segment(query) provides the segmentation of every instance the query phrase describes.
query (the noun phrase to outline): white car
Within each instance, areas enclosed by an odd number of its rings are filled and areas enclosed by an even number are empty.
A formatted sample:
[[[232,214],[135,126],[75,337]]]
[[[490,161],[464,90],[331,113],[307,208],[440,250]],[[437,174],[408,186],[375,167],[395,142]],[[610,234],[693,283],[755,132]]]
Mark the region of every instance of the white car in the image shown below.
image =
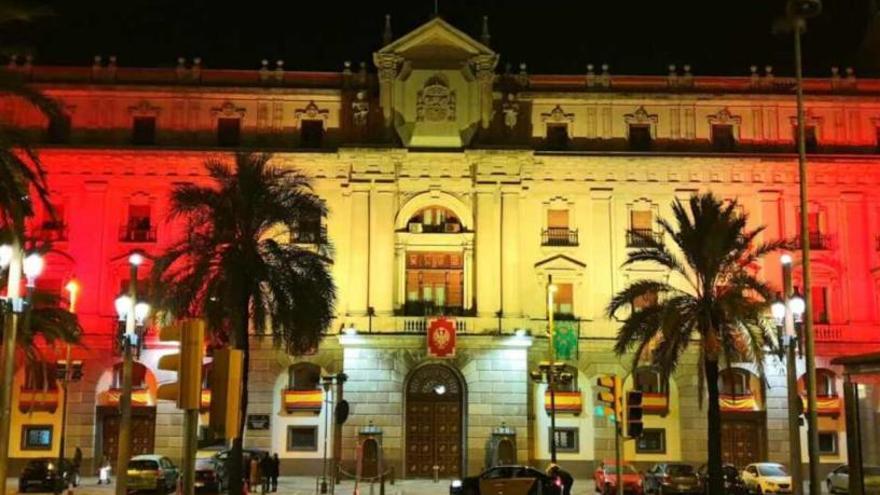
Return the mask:
[[[748,492],[759,495],[770,494],[779,494],[792,493],[792,484],[791,477],[784,465],[776,463],[754,463],[747,466],[742,473],[742,477]]]
[[[829,494],[844,494],[849,493],[849,465],[840,465],[827,475],[826,482],[827,490]],[[863,466],[863,476],[865,493],[872,494],[876,494],[880,493],[880,467],[872,466]]]

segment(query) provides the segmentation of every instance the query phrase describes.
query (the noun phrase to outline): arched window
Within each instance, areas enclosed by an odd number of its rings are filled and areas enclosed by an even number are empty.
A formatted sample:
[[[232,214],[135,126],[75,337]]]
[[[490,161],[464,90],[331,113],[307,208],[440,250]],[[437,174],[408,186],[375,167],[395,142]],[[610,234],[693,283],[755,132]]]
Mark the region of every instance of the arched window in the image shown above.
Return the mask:
[[[743,396],[752,394],[750,375],[747,371],[739,369],[725,369],[720,373],[719,382],[720,393],[724,395]]]
[[[820,368],[816,370],[816,390],[817,396],[836,396],[836,373],[830,369]],[[798,381],[798,390],[801,395],[806,395],[806,385],[805,376],[801,376]]]
[[[653,368],[638,368],[634,374],[633,383],[633,388],[644,393],[663,394],[668,393],[668,382],[662,379],[660,372]]]
[[[288,390],[297,390],[302,391],[319,389],[321,381],[321,370],[319,366],[311,363],[300,363],[290,367],[288,371]]]
[[[410,232],[441,233],[456,233],[461,232],[462,228],[461,222],[453,211],[447,208],[440,206],[430,206],[420,210],[409,219],[408,226]]]
[[[147,369],[143,364],[135,362],[132,369],[132,388],[135,390],[142,390],[146,388],[146,379]],[[114,365],[112,383],[111,388],[116,389],[121,389],[123,380],[123,363],[118,363]]]

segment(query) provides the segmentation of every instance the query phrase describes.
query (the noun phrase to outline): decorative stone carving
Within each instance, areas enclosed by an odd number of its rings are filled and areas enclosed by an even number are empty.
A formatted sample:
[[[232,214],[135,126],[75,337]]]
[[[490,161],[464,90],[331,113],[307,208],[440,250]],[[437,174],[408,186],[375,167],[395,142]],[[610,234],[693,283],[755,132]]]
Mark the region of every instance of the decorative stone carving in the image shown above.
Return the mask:
[[[436,74],[428,79],[421,90],[417,92],[416,109],[417,121],[435,122],[456,121],[456,96],[455,91],[450,88],[447,79],[441,74]]]
[[[295,110],[294,116],[298,121],[305,120],[327,120],[329,117],[329,110],[319,108],[314,101],[310,101],[308,105],[304,108]]]
[[[146,116],[157,116],[161,111],[160,107],[151,105],[148,100],[141,100],[137,105],[129,107],[128,111],[130,115],[139,117]]]
[[[737,115],[732,115],[727,107],[720,109],[716,114],[708,116],[708,121],[710,125],[720,124],[721,125],[733,125],[737,126],[741,124],[742,120],[742,117]]]
[[[353,124],[357,127],[363,127],[367,126],[370,107],[370,103],[366,99],[366,93],[363,91],[357,91],[356,98],[352,103],[352,114]]]
[[[520,110],[520,105],[513,93],[509,93],[502,105],[502,111],[504,124],[508,129],[512,130],[516,127]]]
[[[575,118],[574,113],[567,113],[562,109],[560,105],[556,105],[549,113],[541,113],[541,122],[561,123],[574,122]]]
[[[656,125],[659,119],[657,114],[649,114],[642,105],[633,113],[624,115],[624,119],[627,124],[643,124]]]
[[[812,111],[807,108],[804,113],[804,122],[806,127],[814,126],[819,131],[824,123],[824,117],[820,116],[814,115]],[[798,124],[797,117],[796,114],[788,118],[792,127],[796,129]]]
[[[236,106],[231,101],[227,101],[219,107],[215,107],[211,109],[211,114],[213,117],[234,118],[242,118],[246,112],[245,108]]]
[[[374,63],[375,63],[380,81],[393,81],[396,77],[400,66],[403,61],[402,57],[396,54],[380,53],[376,53],[374,56]]]

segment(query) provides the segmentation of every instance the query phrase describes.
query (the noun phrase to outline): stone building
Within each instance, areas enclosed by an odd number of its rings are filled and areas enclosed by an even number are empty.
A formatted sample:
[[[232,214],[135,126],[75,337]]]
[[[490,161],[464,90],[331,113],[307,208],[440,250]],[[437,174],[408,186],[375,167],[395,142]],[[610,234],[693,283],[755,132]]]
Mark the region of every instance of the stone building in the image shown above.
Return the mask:
[[[577,336],[578,354],[569,363],[574,375],[556,422],[560,461],[582,477],[613,452],[613,428],[594,412],[595,378],[613,372],[647,394],[646,435],[625,443],[625,458],[643,465],[660,460],[705,461],[705,410],[700,407],[695,355],[689,355],[667,384],[651,368],[628,369],[630,359],[611,352],[618,323],[603,317],[608,298],[632,280],[667,276],[654,266],[620,267],[642,234],[661,236],[654,221],[669,214],[671,202],[705,190],[740,202],[754,226],[767,225],[764,239],[797,238],[798,210],[793,81],[766,68],[744,77],[696,76],[687,65],[664,76],[619,76],[598,65],[579,75],[533,75],[524,64],[500,69],[494,50],[438,18],[381,47],[374,55],[374,69],[346,63],[340,73],[289,72],[281,62],[254,71],[210,69],[183,59],[172,69],[133,69],[97,57],[93,67],[45,67],[16,59],[9,67],[65,105],[67,122],[48,129],[35,110],[5,101],[0,117],[45,138],[41,151],[60,221],[37,215],[32,230],[55,243],[39,285],[58,292],[73,275],[83,284],[79,313],[87,330],[84,346],[73,351],[85,361],[85,377],[71,388],[66,448],[82,447],[87,461],[115,455],[120,357],[112,351],[117,324],[112,302],[128,281],[126,255],[136,248],[154,254],[180,234],[180,226],[165,222],[168,193],[176,183],[206,183],[205,159],[229,159],[233,150],[272,150],[276,164],[305,171],[330,209],[326,224],[295,233],[290,241],[305,244],[325,230],[335,248],[332,270],[339,289],[336,319],[315,355],[292,357],[254,337],[249,414],[268,417],[268,429],[247,429],[246,444],[280,453],[284,473],[317,473],[338,435],[343,469],[353,472],[359,439],[370,424],[380,429],[383,463],[405,477],[476,473],[500,452],[510,460],[541,465],[549,459],[550,428],[543,385],[531,382],[529,374],[547,355],[547,282],[550,276],[557,288],[554,311]],[[880,215],[878,143],[880,82],[835,73],[831,78],[806,80],[811,199],[809,209],[818,354],[822,461],[827,467],[845,461],[839,372],[829,361],[835,356],[880,345]],[[724,457],[733,462],[788,459],[786,367],[769,357],[765,382],[751,365],[735,363],[723,375]],[[158,357],[173,350],[151,333],[135,374],[135,451],[180,456],[182,417],[171,404],[156,400],[156,384],[174,378],[157,369]],[[36,371],[22,369],[17,376],[11,454],[17,462],[58,451],[61,391],[35,391]],[[320,383],[322,374],[346,372],[344,398],[352,405],[349,420],[336,431]],[[454,355],[429,357],[426,334],[443,317],[455,327]],[[779,256],[767,257],[760,275],[779,286]],[[497,450],[499,431],[516,441]],[[880,403],[868,396],[866,410],[877,411]]]

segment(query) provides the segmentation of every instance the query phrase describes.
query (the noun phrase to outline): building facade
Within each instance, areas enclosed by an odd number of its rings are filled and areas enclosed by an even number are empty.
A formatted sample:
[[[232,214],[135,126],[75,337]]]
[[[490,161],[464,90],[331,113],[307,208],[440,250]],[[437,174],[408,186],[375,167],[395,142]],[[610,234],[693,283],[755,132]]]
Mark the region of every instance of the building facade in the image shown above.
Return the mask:
[[[84,380],[71,385],[66,447],[81,446],[87,461],[115,456],[121,359],[112,349],[117,327],[113,301],[129,281],[127,254],[136,249],[155,254],[183,233],[180,225],[166,222],[168,193],[178,183],[208,183],[203,163],[210,158],[229,159],[237,149],[272,150],[274,163],[306,172],[330,210],[325,224],[294,233],[290,241],[306,244],[325,231],[335,248],[332,271],[338,287],[337,317],[315,355],[294,357],[272,348],[271,340],[254,337],[248,414],[262,416],[246,431],[246,444],[279,453],[286,474],[320,473],[327,435],[339,437],[342,468],[353,473],[362,451],[364,474],[393,467],[399,477],[452,477],[475,473],[498,459],[541,465],[549,460],[550,431],[544,385],[531,382],[528,373],[547,357],[547,284],[550,276],[558,289],[553,310],[563,327],[577,336],[577,351],[568,362],[575,379],[562,390],[556,430],[560,462],[582,477],[614,453],[612,425],[594,412],[595,377],[612,372],[646,394],[645,436],[624,444],[625,459],[642,464],[666,459],[703,463],[706,457],[706,413],[701,404],[694,353],[665,384],[650,366],[629,370],[630,358],[611,351],[619,323],[603,316],[610,297],[633,280],[668,276],[655,266],[620,266],[644,234],[662,237],[655,220],[670,215],[672,201],[706,190],[741,204],[752,226],[765,225],[764,240],[799,236],[793,81],[753,67],[749,77],[705,77],[672,68],[668,76],[617,76],[600,66],[580,75],[531,75],[525,66],[502,69],[485,33],[480,42],[437,18],[382,46],[374,55],[375,70],[345,64],[340,73],[294,72],[266,63],[257,71],[217,70],[181,59],[174,69],[132,69],[97,59],[91,68],[37,66],[16,59],[8,67],[63,103],[68,120],[52,127],[21,102],[3,102],[1,118],[38,135],[58,220],[37,214],[31,232],[54,243],[40,287],[60,292],[72,276],[83,286],[77,310],[88,333],[74,354],[84,360]],[[839,370],[829,364],[832,357],[880,346],[880,157],[880,82],[834,71],[829,79],[807,79],[807,133],[811,192],[809,210],[818,355],[822,462],[828,468],[846,460]],[[784,363],[770,356],[763,381],[752,364],[734,363],[722,375],[724,458],[738,464],[761,460],[788,462],[787,397]],[[158,357],[172,351],[151,333],[135,371],[134,450],[180,457],[182,417],[172,404],[156,400],[156,384],[174,378],[157,369]],[[16,377],[11,455],[17,462],[58,452],[62,391],[39,389],[37,371],[21,369]],[[349,375],[343,391],[352,411],[345,425],[334,426],[319,377],[340,371]],[[443,318],[455,327],[454,354],[429,356],[427,332]],[[779,287],[781,272],[778,253],[765,259],[760,275]],[[880,411],[880,400],[866,395],[864,415]]]

